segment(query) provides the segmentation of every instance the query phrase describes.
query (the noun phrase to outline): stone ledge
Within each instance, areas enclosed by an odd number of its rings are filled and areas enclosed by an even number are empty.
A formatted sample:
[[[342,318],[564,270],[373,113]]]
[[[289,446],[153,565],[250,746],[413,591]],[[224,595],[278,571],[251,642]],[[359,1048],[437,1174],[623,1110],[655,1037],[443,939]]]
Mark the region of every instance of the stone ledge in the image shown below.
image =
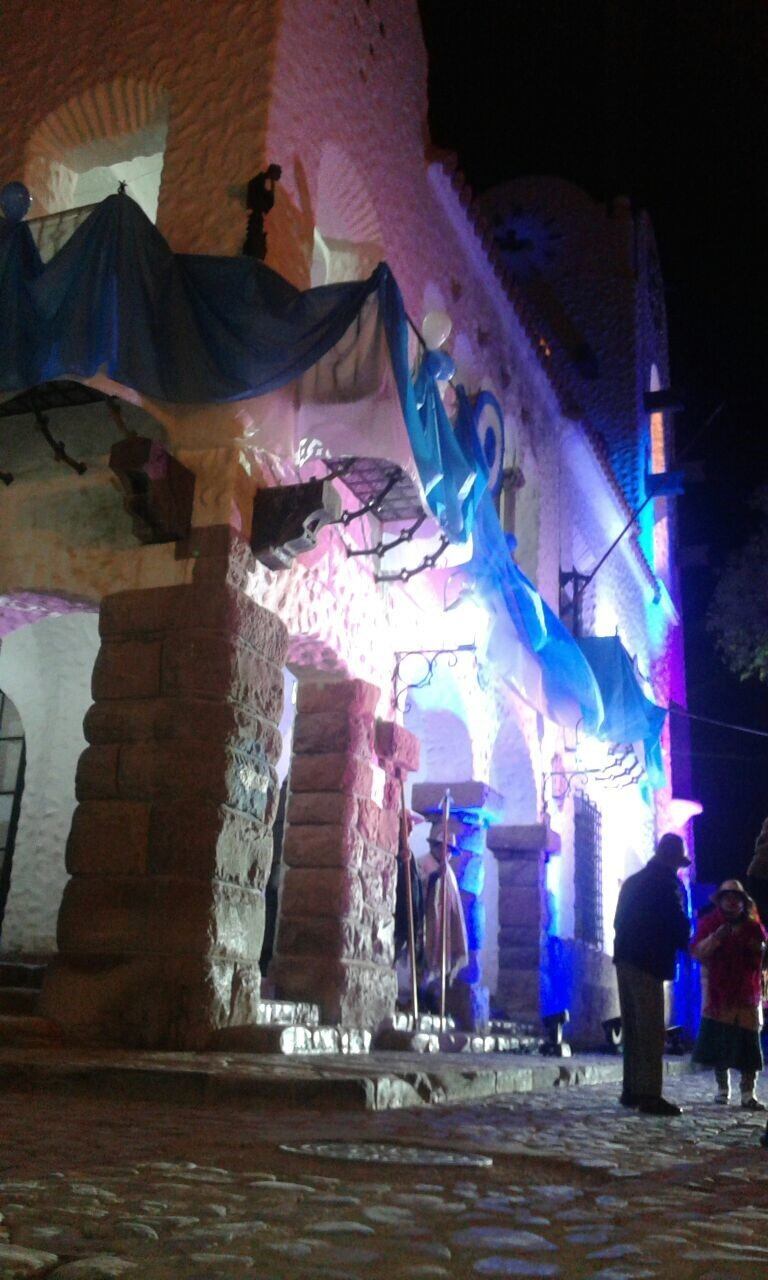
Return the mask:
[[[547,822],[526,825],[506,826],[496,826],[488,829],[487,844],[499,860],[505,857],[513,858],[521,854],[546,852],[555,853],[560,851],[561,843],[559,835],[551,830]]]
[[[449,787],[451,794],[451,812],[458,816],[462,813],[478,814],[482,810],[490,817],[501,813],[504,799],[486,783],[478,780],[470,780],[460,782],[428,782],[414,784],[412,796],[412,807],[416,812],[424,814],[433,814],[441,811],[445,790]]]
[[[375,1053],[362,1059],[347,1056],[303,1057],[297,1061],[282,1056],[238,1055],[235,1061],[217,1053],[89,1052],[72,1050],[6,1048],[0,1049],[0,1086],[7,1091],[45,1091],[63,1096],[130,1098],[181,1105],[227,1101],[272,1103],[279,1107],[335,1107],[375,1111],[395,1108],[455,1104],[517,1093],[546,1092],[553,1088],[602,1083],[622,1084],[622,1060],[619,1056],[583,1055],[564,1060],[531,1055],[512,1062],[508,1055],[430,1054],[427,1059],[410,1054]],[[683,1075],[690,1069],[687,1058],[665,1059],[666,1077]]]

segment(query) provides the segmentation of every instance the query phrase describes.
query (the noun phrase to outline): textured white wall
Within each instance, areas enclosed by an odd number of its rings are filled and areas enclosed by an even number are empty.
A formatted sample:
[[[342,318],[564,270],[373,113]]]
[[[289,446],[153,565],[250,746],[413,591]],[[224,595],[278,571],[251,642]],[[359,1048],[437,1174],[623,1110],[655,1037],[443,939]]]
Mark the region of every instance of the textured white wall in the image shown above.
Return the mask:
[[[3,639],[0,655],[0,686],[16,704],[23,722],[27,751],[26,779],[13,862],[11,887],[0,940],[2,951],[45,952],[55,950],[56,919],[65,881],[65,847],[75,803],[74,784],[77,760],[85,745],[82,729],[83,718],[92,700],[90,687],[91,675],[98,647],[97,614],[75,613],[22,627]]]

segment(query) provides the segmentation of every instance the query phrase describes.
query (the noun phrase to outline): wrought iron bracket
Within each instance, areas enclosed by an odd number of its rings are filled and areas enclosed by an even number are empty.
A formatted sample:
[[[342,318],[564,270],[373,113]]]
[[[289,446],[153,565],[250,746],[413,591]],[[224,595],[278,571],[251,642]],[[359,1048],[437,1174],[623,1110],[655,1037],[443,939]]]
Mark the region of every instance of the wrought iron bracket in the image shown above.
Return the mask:
[[[607,765],[598,767],[555,770],[542,776],[542,802],[544,811],[547,812],[546,789],[549,783],[551,798],[562,804],[571,792],[574,785],[579,783],[586,784],[590,778],[599,783],[622,788],[633,785],[641,779],[644,771],[632,747],[613,747],[610,752],[615,758],[613,762]],[[555,794],[554,784],[557,779],[564,787]]]
[[[443,535],[440,539],[437,549],[424,557],[420,563],[412,568],[404,568],[396,573],[376,575],[376,581],[380,583],[389,583],[406,582],[426,570],[434,567],[449,545],[449,539]]]
[[[51,448],[56,462],[63,462],[80,476],[87,471],[87,465],[72,458],[67,452],[63,441],[55,439],[49,429],[49,420],[33,399],[32,409],[39,431]]]
[[[396,661],[392,676],[393,700],[396,709],[406,711],[410,709],[408,695],[411,691],[428,687],[434,678],[436,665],[440,658],[446,657],[448,667],[452,668],[456,667],[460,655],[467,652],[476,653],[476,644],[468,643],[451,649],[447,648],[424,650],[396,651],[395,656]],[[404,681],[401,677],[401,668],[404,661],[410,658],[419,658],[425,663],[425,669],[420,678],[414,681]]]
[[[425,512],[410,526],[394,539],[386,542],[382,539],[371,547],[355,548],[345,547],[348,556],[377,556],[382,557],[395,548],[407,542],[411,541],[423,524],[427,517]]]

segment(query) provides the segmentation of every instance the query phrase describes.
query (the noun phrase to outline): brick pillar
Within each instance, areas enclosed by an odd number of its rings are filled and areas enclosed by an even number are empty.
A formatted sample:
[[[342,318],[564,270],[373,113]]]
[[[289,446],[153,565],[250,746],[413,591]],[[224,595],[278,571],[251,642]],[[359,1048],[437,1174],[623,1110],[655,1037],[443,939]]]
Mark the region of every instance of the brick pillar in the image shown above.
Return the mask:
[[[121,592],[104,599],[100,619],[102,643],[93,674],[94,703],[84,720],[88,745],[79,762],[76,782],[77,806],[67,849],[68,882],[58,920],[59,958],[48,974],[42,997],[42,1011],[79,1037],[136,1046],[200,1048],[216,1028],[253,1021],[260,984],[258,961],[264,928],[264,890],[272,855],[270,831],[277,802],[274,763],[278,757],[286,634],[282,623],[232,585],[229,533],[211,534],[189,585]]]
[[[451,815],[448,832],[456,837],[456,851],[450,862],[460,890],[467,934],[468,963],[457,976],[447,992],[446,1008],[462,1029],[474,1031],[484,1030],[489,1020],[489,992],[483,981],[482,960],[481,955],[485,940],[486,914],[482,897],[485,880],[484,854],[488,821],[501,809],[502,798],[484,782],[471,780],[459,783],[420,783],[413,788],[413,808],[433,819],[433,834],[436,839],[442,839],[441,807],[446,788],[451,790]]]
[[[317,1001],[327,1022],[373,1029],[394,1011],[397,989],[393,964],[398,804],[393,783],[394,769],[405,749],[393,726],[375,726],[374,713],[380,691],[361,680],[299,684],[283,856],[285,866],[275,950],[270,974],[280,997]]]
[[[540,991],[546,916],[545,877],[546,855],[559,849],[559,837],[544,823],[521,826],[496,826],[488,830],[488,845],[498,862],[499,887],[498,978],[496,997],[509,1016],[538,1022],[540,1015]]]

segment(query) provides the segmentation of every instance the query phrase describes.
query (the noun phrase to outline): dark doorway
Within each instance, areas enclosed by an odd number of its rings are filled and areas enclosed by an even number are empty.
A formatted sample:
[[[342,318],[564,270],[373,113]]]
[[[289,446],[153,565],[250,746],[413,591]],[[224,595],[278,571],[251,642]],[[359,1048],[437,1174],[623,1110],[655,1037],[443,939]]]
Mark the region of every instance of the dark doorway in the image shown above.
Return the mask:
[[[25,743],[21,719],[13,702],[0,690],[0,939],[6,904],[10,887],[12,861],[24,785],[25,763]]]

